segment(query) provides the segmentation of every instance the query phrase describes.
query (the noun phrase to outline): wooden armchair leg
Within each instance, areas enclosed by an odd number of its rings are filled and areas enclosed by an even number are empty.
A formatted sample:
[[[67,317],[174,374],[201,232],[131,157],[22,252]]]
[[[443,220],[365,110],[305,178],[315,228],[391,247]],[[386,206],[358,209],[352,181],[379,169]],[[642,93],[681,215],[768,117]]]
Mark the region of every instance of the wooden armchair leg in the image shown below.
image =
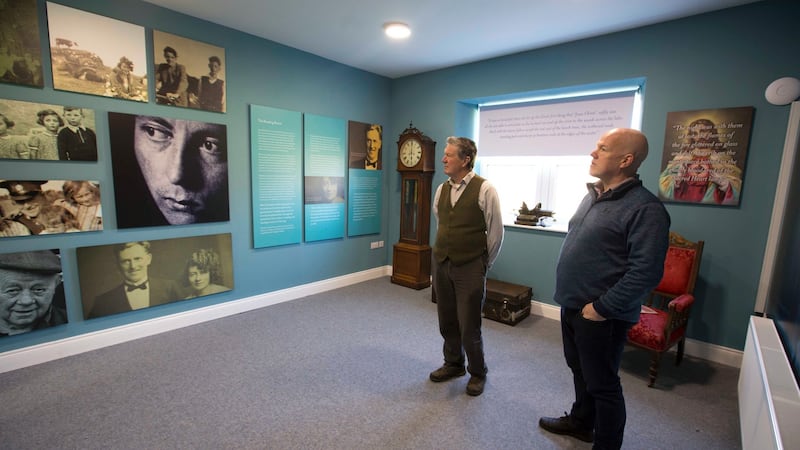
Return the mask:
[[[683,358],[684,352],[685,342],[685,338],[683,338],[678,342],[677,347],[676,360],[675,365],[678,366],[681,362]]]
[[[649,369],[649,380],[648,387],[653,387],[657,376],[660,363],[661,356],[661,352],[651,352],[652,356],[651,359],[651,363]]]

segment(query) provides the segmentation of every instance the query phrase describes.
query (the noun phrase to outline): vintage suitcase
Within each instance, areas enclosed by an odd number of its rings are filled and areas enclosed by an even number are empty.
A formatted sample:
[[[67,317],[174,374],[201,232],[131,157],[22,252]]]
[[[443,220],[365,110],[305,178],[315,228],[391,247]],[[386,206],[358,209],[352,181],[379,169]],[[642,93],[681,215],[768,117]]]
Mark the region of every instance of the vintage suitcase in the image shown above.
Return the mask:
[[[524,286],[491,279],[487,279],[486,288],[486,298],[483,309],[483,317],[511,325],[515,325],[525,318],[530,315],[532,295],[532,288]]]

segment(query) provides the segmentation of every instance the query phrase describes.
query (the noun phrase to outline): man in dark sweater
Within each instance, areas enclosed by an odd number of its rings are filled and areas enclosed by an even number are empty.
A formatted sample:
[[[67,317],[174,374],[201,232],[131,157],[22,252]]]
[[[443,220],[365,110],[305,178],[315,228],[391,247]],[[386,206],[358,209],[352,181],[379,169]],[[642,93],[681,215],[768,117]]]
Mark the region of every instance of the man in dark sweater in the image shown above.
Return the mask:
[[[638,321],[642,301],[659,283],[668,246],[670,218],[662,203],[642,185],[636,172],[648,153],[647,139],[641,132],[631,129],[612,129],[600,138],[593,152],[589,173],[600,180],[587,185],[589,191],[569,223],[569,230],[561,249],[556,271],[555,301],[561,305],[561,324],[565,359],[572,372],[576,397],[569,414],[560,418],[544,417],[539,420],[540,427],[550,432],[572,436],[587,442],[594,442],[594,449],[619,449],[622,443],[626,418],[624,399],[618,372],[628,330]]]
[[[436,296],[440,332],[443,338],[444,365],[430,374],[430,379],[435,382],[441,382],[465,375],[465,353],[468,370],[471,376],[466,388],[467,395],[478,396],[484,391],[487,370],[484,358],[481,324],[482,307],[485,300],[485,287],[487,271],[499,253],[503,238],[503,228],[499,198],[493,184],[472,172],[477,152],[476,144],[470,139],[462,137],[448,137],[442,160],[448,180],[439,186],[435,194],[432,209],[438,223],[436,238],[433,249],[433,286]]]

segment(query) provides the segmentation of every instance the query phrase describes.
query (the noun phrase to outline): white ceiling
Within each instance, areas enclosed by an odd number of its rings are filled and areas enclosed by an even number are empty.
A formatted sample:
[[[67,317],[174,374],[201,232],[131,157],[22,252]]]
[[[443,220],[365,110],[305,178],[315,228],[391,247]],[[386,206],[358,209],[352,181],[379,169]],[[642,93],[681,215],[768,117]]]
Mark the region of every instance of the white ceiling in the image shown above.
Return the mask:
[[[373,73],[394,78],[624,30],[754,2],[757,0],[404,0],[398,1],[368,0],[145,0],[150,3],[238,30]],[[383,35],[382,25],[389,21],[403,21],[411,26],[413,35],[406,41],[391,41]]]

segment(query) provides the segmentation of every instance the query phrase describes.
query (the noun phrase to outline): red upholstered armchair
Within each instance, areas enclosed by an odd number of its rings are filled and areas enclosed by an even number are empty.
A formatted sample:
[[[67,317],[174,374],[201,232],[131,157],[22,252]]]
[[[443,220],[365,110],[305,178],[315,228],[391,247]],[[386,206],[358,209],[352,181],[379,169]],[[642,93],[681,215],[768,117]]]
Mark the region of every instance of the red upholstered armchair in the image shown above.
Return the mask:
[[[651,294],[642,310],[639,322],[628,332],[628,344],[648,350],[652,354],[649,372],[649,387],[654,386],[662,354],[677,344],[676,365],[681,363],[684,351],[686,326],[694,299],[693,293],[703,251],[704,241],[690,242],[675,232],[670,232],[668,249],[664,265],[664,274],[660,283]]]

